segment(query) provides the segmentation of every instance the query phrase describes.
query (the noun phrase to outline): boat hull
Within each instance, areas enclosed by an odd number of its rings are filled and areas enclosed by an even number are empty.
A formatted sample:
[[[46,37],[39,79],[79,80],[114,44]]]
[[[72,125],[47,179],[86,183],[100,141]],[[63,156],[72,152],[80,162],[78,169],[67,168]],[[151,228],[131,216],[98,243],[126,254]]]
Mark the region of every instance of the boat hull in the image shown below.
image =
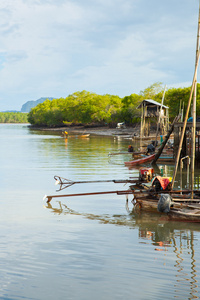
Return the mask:
[[[200,223],[200,199],[186,199],[183,194],[183,198],[172,198],[172,205],[173,205],[170,209],[169,213],[162,213],[158,211],[158,201],[159,195],[157,195],[157,199],[153,199],[150,197],[145,196],[141,197],[134,197],[134,207],[136,212],[142,211],[147,212],[154,213],[156,212],[163,215],[167,216],[169,220],[174,221],[187,222],[196,223]]]
[[[151,154],[153,155],[150,155],[146,157],[130,161],[126,162],[125,161],[125,166],[131,167],[131,166],[143,164],[149,162],[150,162],[155,158],[155,154]]]
[[[189,222],[194,223],[200,223],[200,209],[193,209],[190,208],[186,209],[179,209],[175,210],[171,209],[168,215],[169,219],[175,221]]]

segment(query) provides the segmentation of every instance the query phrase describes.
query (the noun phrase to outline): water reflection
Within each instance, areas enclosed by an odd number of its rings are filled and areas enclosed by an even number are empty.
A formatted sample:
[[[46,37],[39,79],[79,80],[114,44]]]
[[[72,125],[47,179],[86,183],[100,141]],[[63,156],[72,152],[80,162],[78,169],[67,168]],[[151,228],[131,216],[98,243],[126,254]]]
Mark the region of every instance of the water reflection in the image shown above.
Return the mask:
[[[119,215],[98,215],[90,213],[82,213],[72,209],[60,201],[56,203],[48,203],[45,207],[55,214],[71,215],[80,216],[89,220],[96,221],[102,224],[107,224],[119,226],[125,226],[131,229],[137,229],[138,233],[139,243],[147,246],[147,247],[151,246],[152,253],[156,253],[156,259],[160,260],[160,264],[165,265],[166,268],[173,268],[174,280],[171,293],[173,293],[175,298],[179,297],[179,295],[184,295],[184,299],[199,299],[198,277],[199,277],[197,266],[197,259],[199,260],[198,250],[197,245],[200,229],[197,224],[173,222],[169,222],[165,217],[155,214],[142,213],[138,215],[133,212],[129,214]]]
[[[53,176],[57,175],[77,181],[82,180],[96,180],[125,179],[138,175],[138,170],[129,171],[124,165],[120,166],[113,165],[108,163],[108,152],[125,151],[130,142],[123,139],[105,138],[91,136],[88,140],[76,138],[70,138],[66,141],[55,132],[29,132],[28,126],[16,125],[1,125],[1,172],[2,176],[1,187],[0,235],[1,239],[0,254],[1,258],[0,265],[1,282],[0,287],[0,299],[110,299],[153,299],[194,299],[200,295],[199,279],[200,254],[198,250],[200,246],[200,233],[198,225],[180,223],[169,223],[158,215],[135,215],[130,202],[130,210],[125,210],[123,201],[124,197],[118,195],[82,198],[76,197],[71,200],[60,202],[53,201],[43,209],[42,204],[42,198],[45,193],[54,194],[55,190]],[[81,191],[78,185],[70,186],[69,193],[101,191],[125,189],[121,185],[101,184],[81,185]],[[166,167],[158,165],[159,171],[164,173],[173,172],[173,166]]]
[[[197,224],[189,224],[180,222],[170,222],[161,217],[157,215],[149,214],[142,214],[138,216],[136,223],[138,225],[139,233],[139,238],[145,241],[151,241],[151,244],[155,246],[154,251],[165,251],[165,262],[167,257],[166,251],[167,252],[170,246],[172,249],[176,256],[174,267],[176,271],[174,286],[174,294],[178,295],[183,291],[188,292],[188,299],[199,299],[198,295],[198,291],[197,268],[195,256],[195,236],[200,230]]]
[[[48,209],[49,209],[52,213],[62,215],[60,214],[67,215],[72,215],[81,216],[90,220],[93,220],[98,221],[103,224],[109,224],[125,226],[134,227],[134,219],[130,214],[130,218],[125,215],[113,215],[113,216],[105,214],[101,215],[98,215],[90,213],[82,213],[74,210],[70,208],[66,205],[64,204],[60,201],[58,201],[56,207],[55,202],[53,206],[52,203],[45,203],[47,204],[43,206]]]

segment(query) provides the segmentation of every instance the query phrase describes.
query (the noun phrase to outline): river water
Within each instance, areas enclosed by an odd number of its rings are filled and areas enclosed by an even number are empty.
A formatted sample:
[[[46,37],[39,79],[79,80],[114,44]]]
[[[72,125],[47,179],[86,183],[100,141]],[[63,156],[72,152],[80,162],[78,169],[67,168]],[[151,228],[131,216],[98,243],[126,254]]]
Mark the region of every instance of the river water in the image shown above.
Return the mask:
[[[70,135],[67,141],[54,132],[36,131],[29,129],[27,125],[7,125],[1,124],[0,129],[1,190],[0,229],[0,299],[83,299],[121,299],[199,299],[200,295],[200,228],[198,224],[190,224],[165,221],[160,215],[146,214],[135,215],[129,200],[129,211],[126,206],[126,196],[113,194],[63,198],[55,198],[48,204],[43,199],[44,195],[55,195],[74,193],[83,193],[121,190],[128,189],[127,185],[112,183],[100,183],[76,184],[60,192],[56,192],[57,188],[54,184],[54,175],[58,175],[74,181],[95,180],[126,179],[137,175],[139,170],[128,170],[123,163],[123,159],[129,160],[130,156],[119,156],[108,158],[109,153],[127,149],[130,141],[122,138],[91,136],[85,139]],[[173,166],[163,166],[162,171],[172,174]]]

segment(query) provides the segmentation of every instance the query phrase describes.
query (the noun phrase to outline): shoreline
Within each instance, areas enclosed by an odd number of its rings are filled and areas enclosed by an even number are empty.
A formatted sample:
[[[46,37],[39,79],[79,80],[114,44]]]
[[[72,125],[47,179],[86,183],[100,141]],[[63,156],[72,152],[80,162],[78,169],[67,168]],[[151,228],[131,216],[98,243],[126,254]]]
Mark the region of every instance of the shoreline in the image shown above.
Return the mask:
[[[101,136],[114,137],[118,137],[135,140],[140,140],[140,126],[134,127],[120,128],[122,129],[116,128],[111,128],[107,126],[97,127],[87,127],[87,128],[83,126],[60,127],[56,128],[32,127],[30,125],[30,129],[36,130],[47,131],[57,132],[62,135],[66,130],[69,134],[84,135],[96,136],[95,135]],[[151,136],[145,137],[144,136],[143,140],[151,140],[155,139],[156,135],[156,131],[151,131]]]
[[[54,128],[43,128],[31,127],[30,125],[30,129],[36,130],[57,132],[61,134],[65,131],[66,131],[70,134],[87,135],[87,134],[91,135],[110,136],[119,136],[123,137],[134,138],[134,136],[139,137],[140,133],[140,129],[138,128],[128,127],[123,129],[104,127],[106,126],[100,127],[89,127],[87,128],[83,126],[78,126]]]

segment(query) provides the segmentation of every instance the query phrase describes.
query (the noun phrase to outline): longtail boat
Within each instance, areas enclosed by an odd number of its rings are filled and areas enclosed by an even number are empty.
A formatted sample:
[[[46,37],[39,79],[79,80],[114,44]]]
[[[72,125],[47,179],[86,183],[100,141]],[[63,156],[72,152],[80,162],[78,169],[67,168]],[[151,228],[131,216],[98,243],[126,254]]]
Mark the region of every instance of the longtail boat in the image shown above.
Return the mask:
[[[146,151],[141,152],[140,150],[140,152],[138,151],[130,152],[126,151],[121,151],[123,152],[119,152],[109,153],[108,156],[122,155],[123,154],[124,155],[129,154],[133,156],[134,156],[137,155],[135,156],[141,155],[139,156],[144,155],[145,155]]]
[[[139,165],[149,162],[153,161],[154,157],[155,159],[155,154],[154,154],[147,156],[134,160],[126,162],[125,161],[125,166],[131,167],[135,165]]]
[[[188,206],[187,208],[175,209],[171,209],[168,215],[169,220],[178,221],[188,222],[195,223],[200,223],[200,208],[198,205],[197,207],[193,206],[194,207]]]
[[[125,166],[130,167],[134,166],[139,165],[150,162],[154,163],[158,160],[162,153],[165,146],[166,146],[167,142],[169,139],[173,131],[175,122],[176,122],[180,119],[180,115],[179,115],[175,117],[167,134],[164,140],[160,146],[157,152],[153,154],[146,156],[142,158],[133,160],[126,162],[125,161]]]

